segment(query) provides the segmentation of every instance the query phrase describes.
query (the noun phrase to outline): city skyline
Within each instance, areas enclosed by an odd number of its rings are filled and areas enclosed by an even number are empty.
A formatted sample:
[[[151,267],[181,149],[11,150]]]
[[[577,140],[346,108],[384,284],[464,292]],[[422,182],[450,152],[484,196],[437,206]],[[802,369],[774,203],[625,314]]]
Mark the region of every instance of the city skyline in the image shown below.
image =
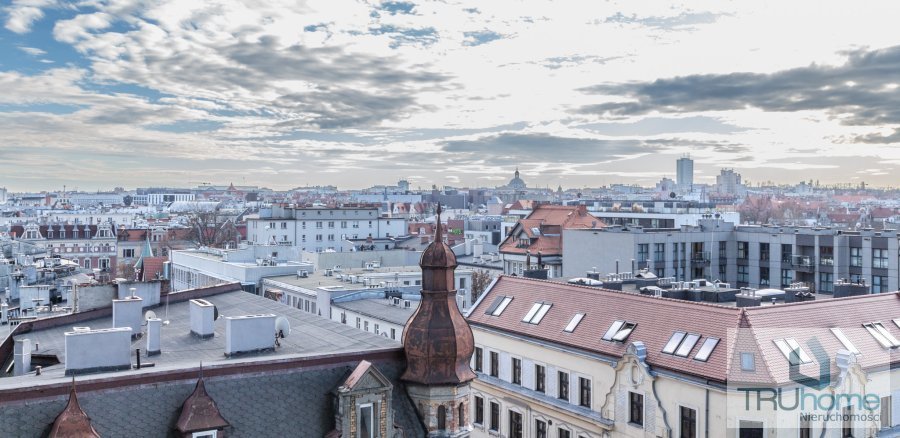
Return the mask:
[[[862,182],[887,187],[898,162],[900,82],[895,73],[900,59],[900,37],[894,35],[890,2],[858,5],[734,3],[553,4],[542,2],[477,4],[416,2],[316,2],[268,6],[215,3],[162,2],[152,6],[126,1],[109,3],[15,0],[0,10],[0,127],[5,135],[0,147],[0,185],[15,190],[157,186],[192,186],[205,182],[261,185],[277,189],[323,184],[360,188],[408,178],[412,187],[504,185],[517,165],[529,187],[594,187],[618,183],[650,186],[663,177],[675,178],[675,159],[689,153],[694,160],[694,183],[713,184],[720,168],[733,168],[752,182]]]

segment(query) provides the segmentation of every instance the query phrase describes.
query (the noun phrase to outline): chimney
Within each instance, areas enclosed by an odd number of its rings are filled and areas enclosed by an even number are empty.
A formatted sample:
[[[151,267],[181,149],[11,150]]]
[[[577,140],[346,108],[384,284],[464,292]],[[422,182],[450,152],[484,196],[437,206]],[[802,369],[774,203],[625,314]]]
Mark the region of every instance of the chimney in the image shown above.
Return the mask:
[[[3,302],[0,306],[0,324],[7,324],[8,322],[8,313],[9,305],[5,302]],[[7,289],[7,297],[9,297],[8,287]]]
[[[275,344],[275,314],[262,314],[260,315],[250,315],[231,317],[225,317],[226,329],[226,340],[225,355],[229,357],[235,354],[274,350]]]
[[[14,376],[22,376],[31,371],[31,341],[28,339],[15,340],[14,349]]]
[[[202,338],[214,337],[214,324],[217,311],[215,306],[207,300],[201,299],[192,299],[190,302],[190,323],[191,333],[195,336]]]
[[[92,372],[105,371],[126,370],[131,368],[131,329],[127,327],[91,330],[83,330],[65,333],[65,375],[82,374]]]
[[[113,328],[130,328],[133,337],[139,336],[141,332],[143,300],[139,297],[130,297],[126,299],[113,300]]]
[[[146,348],[147,356],[153,356],[161,353],[160,344],[160,340],[162,320],[158,318],[152,318],[147,320],[147,341]]]

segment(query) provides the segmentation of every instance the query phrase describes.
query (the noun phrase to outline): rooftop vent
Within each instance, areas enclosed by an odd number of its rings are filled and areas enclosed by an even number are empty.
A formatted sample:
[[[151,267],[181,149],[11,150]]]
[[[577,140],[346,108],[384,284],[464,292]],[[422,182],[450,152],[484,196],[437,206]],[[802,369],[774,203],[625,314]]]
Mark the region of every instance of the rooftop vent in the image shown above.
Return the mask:
[[[214,336],[214,323],[218,316],[218,311],[215,305],[204,299],[192,299],[190,302],[190,323],[191,333],[196,336],[203,338],[208,338]]]
[[[143,300],[139,297],[132,297],[127,299],[113,300],[113,328],[129,328],[133,337],[139,336],[141,332]]]
[[[226,329],[226,340],[225,355],[230,356],[238,354],[274,350],[275,344],[275,324],[276,316],[272,314],[263,314],[259,315],[250,315],[231,317],[225,317]]]
[[[65,333],[65,363],[66,375],[81,374],[89,372],[122,370],[131,368],[131,329],[127,327],[104,329]]]

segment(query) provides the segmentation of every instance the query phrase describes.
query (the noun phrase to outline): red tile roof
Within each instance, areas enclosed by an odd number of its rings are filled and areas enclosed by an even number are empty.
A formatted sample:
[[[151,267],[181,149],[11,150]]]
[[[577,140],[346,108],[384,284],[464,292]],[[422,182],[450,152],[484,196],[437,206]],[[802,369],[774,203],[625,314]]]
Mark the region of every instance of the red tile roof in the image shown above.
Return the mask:
[[[789,363],[774,343],[775,339],[794,338],[813,359],[813,363],[800,365],[800,372],[815,377],[819,372],[817,353],[831,362],[831,372],[837,372],[834,361],[837,351],[845,348],[829,329],[839,327],[862,354],[858,360],[864,369],[900,362],[900,353],[882,347],[861,324],[880,320],[889,332],[900,340],[900,329],[892,320],[900,317],[900,292],[762,307],[740,308],[654,297],[569,284],[507,276],[501,276],[469,315],[468,320],[475,327],[483,326],[614,357],[622,357],[629,342],[642,341],[647,349],[647,362],[652,366],[720,382],[749,382],[782,384],[790,382]],[[662,349],[676,330],[702,335],[687,358],[662,353]],[[638,324],[625,343],[602,341],[602,336],[617,319]],[[554,304],[539,324],[525,323],[522,319],[535,302],[549,301]],[[720,342],[706,362],[692,359],[707,337],[719,338]],[[499,317],[484,313],[499,295],[515,297]],[[754,372],[742,372],[740,358],[742,352],[754,353],[756,365]],[[577,312],[586,316],[571,334],[563,330]],[[822,347],[815,347],[814,340]]]
[[[513,228],[500,246],[500,253],[524,254],[529,250],[534,256],[539,251],[545,256],[562,254],[562,241],[561,234],[563,228],[588,228],[604,226],[601,221],[587,212],[586,208],[581,206],[538,205],[525,219],[521,219]],[[519,236],[522,232],[529,238],[530,244],[526,247],[519,244]],[[539,233],[534,233],[533,229],[537,229]]]

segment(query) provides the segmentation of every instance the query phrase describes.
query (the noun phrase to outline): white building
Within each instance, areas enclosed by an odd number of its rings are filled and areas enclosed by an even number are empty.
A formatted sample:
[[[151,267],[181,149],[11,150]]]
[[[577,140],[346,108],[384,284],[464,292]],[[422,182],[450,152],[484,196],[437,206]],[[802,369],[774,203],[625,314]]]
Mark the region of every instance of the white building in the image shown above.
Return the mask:
[[[244,248],[229,250],[206,248],[175,251],[171,252],[171,288],[173,292],[234,282],[240,282],[244,290],[255,293],[263,277],[295,274],[301,270],[313,271],[313,265],[299,260],[297,253],[289,248],[282,248],[270,246],[253,245]]]
[[[694,162],[689,156],[685,156],[677,160],[676,165],[676,183],[681,191],[689,192],[692,190],[693,182],[693,176]]]
[[[308,252],[339,251],[351,251],[356,244],[348,239],[381,239],[407,235],[406,219],[381,217],[378,206],[330,207],[296,207],[274,206],[270,209],[262,209],[257,217],[247,216],[247,240],[257,244],[272,244],[295,247]]]

